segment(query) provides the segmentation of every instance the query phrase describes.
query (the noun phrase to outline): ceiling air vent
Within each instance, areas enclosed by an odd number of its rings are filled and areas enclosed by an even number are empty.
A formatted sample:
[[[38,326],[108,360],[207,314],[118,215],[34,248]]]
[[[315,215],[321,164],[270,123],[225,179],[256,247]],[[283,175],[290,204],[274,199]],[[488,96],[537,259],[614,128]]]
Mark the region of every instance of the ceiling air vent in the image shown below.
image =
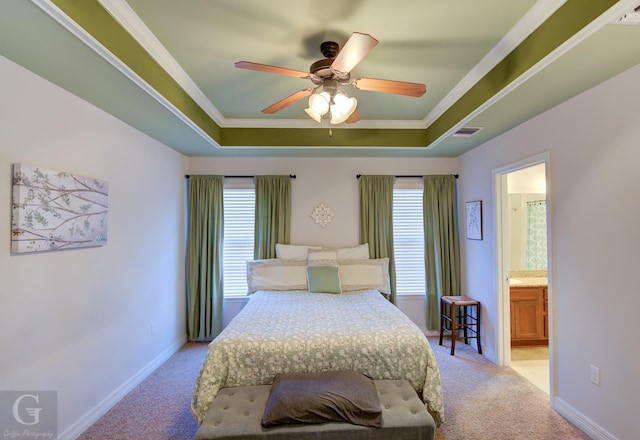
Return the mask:
[[[622,24],[627,24],[636,25],[640,24],[640,6],[638,6],[631,11],[622,16],[617,22],[617,23]]]
[[[485,127],[462,127],[452,134],[452,137],[470,137],[474,135],[479,131],[483,129]]]

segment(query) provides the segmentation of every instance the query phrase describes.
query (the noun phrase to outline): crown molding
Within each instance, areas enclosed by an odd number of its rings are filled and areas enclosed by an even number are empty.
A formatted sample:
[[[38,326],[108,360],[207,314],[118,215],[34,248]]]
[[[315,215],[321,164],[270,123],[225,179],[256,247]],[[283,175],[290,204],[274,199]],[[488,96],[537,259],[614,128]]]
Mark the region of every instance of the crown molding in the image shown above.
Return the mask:
[[[564,54],[594,33],[605,25],[620,17],[629,10],[637,6],[638,0],[620,0],[614,5],[542,59],[528,70],[490,98],[430,144],[426,149],[431,149],[488,108],[562,56]],[[508,41],[509,37],[514,38],[513,32],[520,38],[503,57],[514,49],[532,32],[567,1],[545,0],[536,3],[519,23],[495,46],[494,51],[500,46],[509,47]],[[478,66],[484,62],[487,57],[494,59],[497,52],[491,51],[465,78],[473,76],[475,78],[480,70]],[[428,128],[442,113],[438,114],[436,118],[432,118],[435,109],[424,118]],[[454,102],[463,95],[456,86],[443,102],[457,91]],[[529,27],[529,31],[525,36],[523,30]],[[476,82],[482,77],[476,78]],[[485,69],[489,64],[484,65]]]
[[[448,109],[466,93],[482,78],[520,44],[539,26],[568,0],[539,0],[508,33],[497,43],[495,47],[482,58],[479,62],[427,115],[424,119],[427,128],[434,122]],[[462,122],[452,128],[452,132],[460,128],[463,124]]]
[[[119,59],[110,51],[90,34],[74,21],[59,8],[49,0],[30,0],[37,6],[53,19],[70,32],[134,83],[137,85],[202,137],[213,146],[218,147],[220,146],[217,142],[163,96],[159,93],[142,78]]]
[[[328,119],[324,119],[320,124],[310,119],[241,119],[227,118],[221,126],[223,128],[323,128],[360,129],[426,129],[425,123],[421,120],[362,120],[355,124],[348,124],[344,123],[336,125],[329,124]]]
[[[203,110],[210,117],[220,126],[225,125],[225,118],[166,49],[125,0],[97,0],[103,7],[149,54],[186,92]]]

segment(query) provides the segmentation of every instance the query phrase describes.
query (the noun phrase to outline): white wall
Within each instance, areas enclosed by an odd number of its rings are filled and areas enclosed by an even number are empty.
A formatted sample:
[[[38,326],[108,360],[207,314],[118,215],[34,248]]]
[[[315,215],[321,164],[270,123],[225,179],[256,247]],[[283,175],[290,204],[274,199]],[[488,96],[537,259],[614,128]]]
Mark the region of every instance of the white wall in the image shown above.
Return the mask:
[[[298,177],[292,181],[292,216],[291,243],[300,244],[319,244],[337,246],[347,246],[359,244],[359,202],[357,174],[423,175],[430,174],[457,174],[456,159],[449,158],[276,158],[191,158],[187,160],[189,174],[250,175],[259,174],[294,174]],[[425,317],[426,306],[423,297],[400,298],[397,302],[399,308],[403,311],[425,331]],[[316,224],[310,215],[315,207],[321,202],[325,203],[334,213],[333,221],[324,228]],[[232,300],[229,306],[225,301],[225,323],[239,310],[237,303]]]
[[[537,117],[493,140],[461,156],[460,202],[480,199],[484,201],[485,237],[483,241],[463,241],[463,287],[483,303],[484,345],[490,358],[498,351],[497,321],[495,204],[493,198],[492,170],[542,152],[550,151],[550,186],[549,190],[551,231],[550,268],[551,322],[553,358],[552,400],[554,407],[587,430],[593,438],[622,439],[640,438],[637,407],[640,384],[638,377],[640,354],[634,343],[640,306],[637,284],[640,209],[638,169],[640,162],[640,93],[637,87],[640,65]],[[590,364],[601,368],[601,386],[591,384],[589,378]]]
[[[85,102],[5,59],[0,57],[0,202],[3,214],[0,219],[0,390],[58,390],[58,432],[71,439],[91,423],[99,411],[104,410],[160,362],[177,350],[186,338],[183,265],[184,163],[182,156]],[[10,255],[11,163],[23,163],[100,179],[109,182],[108,242],[105,246],[73,250]],[[156,335],[151,335],[150,324],[153,320],[157,326]]]

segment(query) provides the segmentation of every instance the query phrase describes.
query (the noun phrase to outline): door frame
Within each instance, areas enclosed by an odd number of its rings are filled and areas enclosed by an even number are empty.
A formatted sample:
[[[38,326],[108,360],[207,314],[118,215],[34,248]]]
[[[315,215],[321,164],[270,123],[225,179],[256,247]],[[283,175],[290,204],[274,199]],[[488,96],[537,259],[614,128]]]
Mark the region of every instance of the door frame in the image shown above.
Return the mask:
[[[507,366],[511,365],[510,299],[509,276],[509,221],[507,175],[513,172],[536,165],[544,164],[547,195],[546,199],[547,209],[547,240],[548,310],[549,352],[549,363],[550,395],[553,395],[553,353],[555,329],[553,323],[554,309],[553,305],[552,276],[551,245],[552,241],[550,191],[550,153],[546,151],[497,168],[492,171],[494,191],[494,199],[496,226],[496,283],[498,294],[497,334],[498,340],[497,346],[498,350],[497,355],[498,365]]]

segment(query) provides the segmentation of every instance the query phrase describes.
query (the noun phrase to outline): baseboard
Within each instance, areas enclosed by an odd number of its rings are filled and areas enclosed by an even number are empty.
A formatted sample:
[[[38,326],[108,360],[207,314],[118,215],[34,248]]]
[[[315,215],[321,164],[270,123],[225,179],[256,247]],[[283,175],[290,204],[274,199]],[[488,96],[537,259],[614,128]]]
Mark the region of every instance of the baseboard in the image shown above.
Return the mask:
[[[123,398],[166,361],[182,347],[187,341],[187,336],[185,334],[139,371],[114,391],[95,407],[88,412],[63,432],[58,435],[58,440],[75,440],[86,430],[98,420],[119,402]]]
[[[554,410],[589,436],[592,440],[618,440],[617,438],[599,426],[569,405],[561,399],[556,397],[552,399],[552,406]]]

